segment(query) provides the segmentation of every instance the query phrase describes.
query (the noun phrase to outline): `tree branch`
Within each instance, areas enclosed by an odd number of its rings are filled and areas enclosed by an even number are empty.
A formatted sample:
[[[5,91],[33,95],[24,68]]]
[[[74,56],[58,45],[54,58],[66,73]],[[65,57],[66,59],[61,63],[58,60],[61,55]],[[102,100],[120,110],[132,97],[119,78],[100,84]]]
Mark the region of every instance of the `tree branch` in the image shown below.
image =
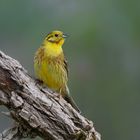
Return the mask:
[[[19,127],[18,126],[14,126],[8,129],[3,131],[0,135],[0,140],[20,140],[22,138],[20,133],[19,132]]]
[[[45,140],[100,140],[100,134],[93,128],[93,123],[85,118],[75,110],[62,98],[59,98],[57,93],[53,93],[50,89],[44,88],[39,85],[37,85],[35,81],[28,75],[27,71],[23,68],[19,62],[0,51],[0,105],[5,105],[9,110],[11,117],[15,120],[16,124],[15,126],[9,129],[4,131],[0,136],[0,140],[17,140],[26,137],[32,137],[39,136]]]

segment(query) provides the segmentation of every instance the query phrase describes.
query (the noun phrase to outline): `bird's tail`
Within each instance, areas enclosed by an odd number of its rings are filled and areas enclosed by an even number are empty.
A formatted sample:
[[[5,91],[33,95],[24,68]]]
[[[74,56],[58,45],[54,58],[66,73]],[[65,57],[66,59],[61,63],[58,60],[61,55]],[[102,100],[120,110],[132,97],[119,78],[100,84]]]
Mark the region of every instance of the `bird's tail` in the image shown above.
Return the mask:
[[[80,113],[81,113],[81,112],[77,105],[73,99],[70,95],[68,87],[66,85],[65,89],[62,90],[63,93],[62,94],[63,98],[69,103],[70,103],[72,107]]]

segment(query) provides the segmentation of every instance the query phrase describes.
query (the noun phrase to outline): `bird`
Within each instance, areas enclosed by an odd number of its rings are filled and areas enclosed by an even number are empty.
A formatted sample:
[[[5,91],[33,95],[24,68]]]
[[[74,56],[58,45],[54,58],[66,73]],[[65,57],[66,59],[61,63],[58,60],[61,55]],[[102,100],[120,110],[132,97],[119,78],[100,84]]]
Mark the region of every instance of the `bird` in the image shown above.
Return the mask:
[[[68,86],[68,76],[69,72],[68,67],[68,63],[65,57],[62,46],[63,46],[64,43],[67,36],[67,35],[63,33],[64,32],[58,30],[54,30],[47,35],[43,41],[43,42],[36,52],[34,58],[34,69],[36,77],[39,81],[42,81],[43,85],[44,85],[56,92],[66,100],[73,108],[79,112],[80,112],[79,108],[78,107],[70,94]]]

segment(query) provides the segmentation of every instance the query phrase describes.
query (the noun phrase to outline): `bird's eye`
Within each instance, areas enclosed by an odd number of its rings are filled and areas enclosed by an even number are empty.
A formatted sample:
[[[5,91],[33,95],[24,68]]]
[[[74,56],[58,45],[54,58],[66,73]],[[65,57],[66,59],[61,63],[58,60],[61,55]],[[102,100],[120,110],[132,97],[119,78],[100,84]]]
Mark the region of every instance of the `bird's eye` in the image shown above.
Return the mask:
[[[55,34],[55,37],[58,37],[58,34]]]

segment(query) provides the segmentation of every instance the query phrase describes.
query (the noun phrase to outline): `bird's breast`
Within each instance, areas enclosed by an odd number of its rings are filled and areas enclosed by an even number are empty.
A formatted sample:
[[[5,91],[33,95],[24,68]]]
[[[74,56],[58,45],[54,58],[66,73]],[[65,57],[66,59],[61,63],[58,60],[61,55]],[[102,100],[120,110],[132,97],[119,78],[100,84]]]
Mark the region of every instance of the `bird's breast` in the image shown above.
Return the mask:
[[[48,86],[48,87],[53,89],[56,90],[57,90],[62,87],[66,85],[68,80],[67,75],[67,73],[65,69],[64,64],[63,54],[57,57],[50,57],[46,56],[43,58],[44,59],[37,62],[39,63],[35,63],[35,68],[36,72],[35,72],[38,78],[43,81],[44,84]]]

